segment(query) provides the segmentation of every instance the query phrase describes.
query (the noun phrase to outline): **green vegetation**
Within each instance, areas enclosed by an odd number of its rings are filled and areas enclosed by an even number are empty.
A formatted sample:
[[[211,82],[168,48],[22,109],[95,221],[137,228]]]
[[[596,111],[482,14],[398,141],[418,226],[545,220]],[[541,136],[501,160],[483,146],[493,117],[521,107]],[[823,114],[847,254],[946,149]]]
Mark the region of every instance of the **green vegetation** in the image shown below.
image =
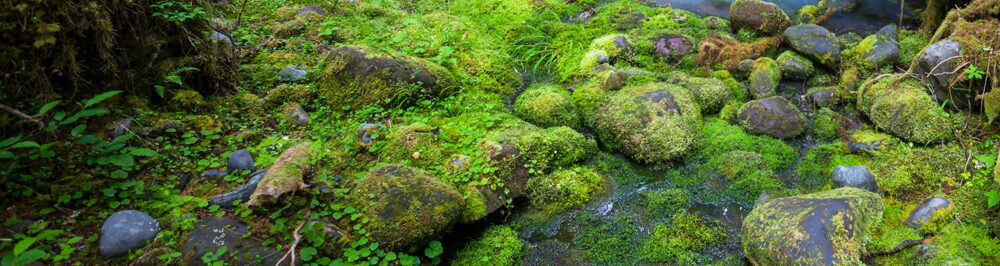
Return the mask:
[[[457,265],[471,265],[487,263],[493,265],[521,265],[520,260],[524,253],[524,244],[519,240],[515,231],[505,226],[493,226],[486,230],[481,238],[470,243],[458,253],[457,258],[451,262]]]
[[[728,235],[717,229],[718,225],[704,220],[697,216],[681,212],[673,216],[670,227],[663,223],[657,224],[649,239],[642,247],[642,259],[653,262],[664,262],[680,264],[691,264],[698,263],[701,250],[717,246],[725,242]]]

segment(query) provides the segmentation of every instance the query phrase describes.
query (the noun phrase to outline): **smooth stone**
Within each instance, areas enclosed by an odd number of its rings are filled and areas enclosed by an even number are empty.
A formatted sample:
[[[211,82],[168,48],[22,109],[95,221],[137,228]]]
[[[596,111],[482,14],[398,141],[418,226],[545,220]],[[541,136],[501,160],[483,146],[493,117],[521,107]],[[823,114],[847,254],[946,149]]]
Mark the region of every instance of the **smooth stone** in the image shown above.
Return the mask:
[[[236,201],[246,203],[249,199],[266,173],[266,171],[262,171],[251,176],[247,183],[229,192],[213,195],[208,202],[212,205],[218,205],[223,208],[232,208],[235,204]]]
[[[247,151],[243,149],[240,149],[233,152],[229,158],[227,164],[227,168],[228,172],[232,173],[238,171],[249,171],[251,172],[255,170],[254,163],[254,159],[251,154]]]
[[[282,112],[287,120],[298,126],[307,126],[311,119],[309,113],[305,111],[299,103],[294,102],[285,105]]]
[[[919,228],[933,216],[935,211],[946,208],[951,204],[948,200],[942,197],[934,197],[927,200],[919,206],[910,212],[909,216],[905,223],[912,228]]]
[[[99,250],[102,256],[111,257],[126,255],[130,250],[140,248],[146,245],[148,241],[154,239],[160,229],[160,224],[154,218],[143,212],[136,210],[124,210],[115,213],[108,217],[102,226],[99,241]]]
[[[831,179],[835,188],[848,187],[853,187],[867,190],[876,193],[880,193],[880,191],[876,179],[866,166],[862,165],[846,166],[841,165],[834,168]]]
[[[289,65],[281,71],[280,70],[279,77],[280,79],[285,81],[296,82],[305,79],[307,75],[307,71],[305,70],[296,69],[294,66]]]
[[[213,31],[210,36],[210,40],[217,42],[223,42],[227,44],[232,44],[232,39],[227,35],[218,31]]]
[[[826,66],[834,68],[838,66],[841,59],[841,46],[835,35],[825,28],[815,25],[803,25],[793,26],[787,29],[784,34],[785,42],[791,47],[798,52],[808,56]]]
[[[864,54],[864,58],[867,58],[872,66],[880,67],[889,64],[893,63],[899,59],[900,53],[897,44],[897,31],[895,25],[887,25],[878,31],[875,35],[879,37],[882,40],[874,44],[872,49]]]
[[[228,173],[228,172],[220,170],[214,169],[210,169],[201,172],[202,177],[206,179],[210,179],[211,180],[225,177]]]
[[[959,42],[954,40],[944,40],[928,46],[918,60],[918,73],[927,77],[926,80],[930,83],[934,93],[932,95],[939,96],[934,99],[939,103],[941,103],[948,99],[949,92],[948,87],[956,74],[951,72],[962,62],[961,58],[963,45]],[[961,107],[967,105],[966,97],[954,97],[962,100],[957,100],[949,101]],[[964,93],[958,92],[959,96]],[[953,95],[954,96],[955,91],[952,91]]]
[[[793,137],[798,135],[805,131],[806,127],[806,121],[804,116],[796,106],[781,97],[775,96],[749,102],[740,108],[738,118],[741,125],[751,133],[759,135],[767,135],[775,138],[782,139]]]
[[[781,70],[782,76],[787,79],[800,80],[806,80],[811,76],[814,70],[813,63],[808,59],[791,51],[786,51],[777,57],[776,61]]]
[[[820,10],[826,10],[829,8],[833,8],[833,11],[838,13],[843,12],[849,12],[854,10],[858,5],[862,3],[862,0],[827,0],[825,1],[820,1],[819,6]]]
[[[809,101],[815,105],[819,107],[831,107],[833,100],[833,95],[835,91],[835,87],[830,87],[826,88],[820,88],[809,91],[806,96]]]

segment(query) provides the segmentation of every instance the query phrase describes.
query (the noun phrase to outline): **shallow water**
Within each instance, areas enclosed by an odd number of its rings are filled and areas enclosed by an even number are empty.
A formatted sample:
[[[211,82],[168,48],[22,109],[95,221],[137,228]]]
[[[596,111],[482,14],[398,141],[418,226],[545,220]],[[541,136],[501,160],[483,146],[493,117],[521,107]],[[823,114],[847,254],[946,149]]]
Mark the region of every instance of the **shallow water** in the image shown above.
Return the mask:
[[[901,0],[865,0],[852,12],[838,14],[833,16],[821,25],[838,34],[842,34],[850,32],[855,32],[863,36],[876,31],[883,26],[889,24],[900,24],[900,18]],[[728,18],[729,14],[729,5],[735,0],[654,0],[662,4],[669,4],[674,8],[686,10],[705,16],[716,16]],[[903,25],[910,29],[914,26],[911,22],[915,22],[914,11],[925,7],[925,1],[903,1]],[[791,18],[799,8],[808,5],[817,5],[818,0],[769,0],[780,6]]]

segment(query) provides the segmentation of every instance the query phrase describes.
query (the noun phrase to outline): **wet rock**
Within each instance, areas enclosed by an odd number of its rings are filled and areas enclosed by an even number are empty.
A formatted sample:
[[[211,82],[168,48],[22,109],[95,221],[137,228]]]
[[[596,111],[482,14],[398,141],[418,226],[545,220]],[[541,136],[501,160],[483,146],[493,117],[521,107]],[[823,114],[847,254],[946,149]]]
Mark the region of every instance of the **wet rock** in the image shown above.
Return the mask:
[[[790,265],[794,264],[815,265],[841,265],[861,261],[871,238],[871,234],[881,222],[884,206],[878,194],[855,188],[840,188],[824,192],[783,198],[773,199],[754,209],[743,221],[741,241],[747,258],[755,265]]]
[[[753,71],[750,75],[750,91],[756,100],[769,97],[776,95],[776,90],[779,86],[782,74],[780,69],[776,61],[770,58],[763,57],[757,59],[754,65]]]
[[[806,96],[809,101],[813,104],[818,107],[830,107],[833,102],[833,97],[836,87],[822,87],[810,89]]]
[[[113,257],[127,254],[130,250],[140,248],[146,245],[148,241],[154,239],[160,229],[160,225],[154,218],[143,212],[136,210],[124,210],[115,213],[108,217],[103,223],[99,240],[99,250],[102,256]]]
[[[823,15],[825,14],[825,10],[822,10],[818,7],[814,5],[806,5],[797,10],[794,15],[794,20],[799,24],[811,24]]]
[[[915,78],[905,75],[898,75],[883,78],[873,82],[866,82],[860,91],[857,101],[857,105],[861,112],[867,115],[875,125],[896,136],[916,143],[927,143],[950,140],[954,137],[951,131],[951,123],[948,119],[938,115],[939,107],[924,90],[923,84]]]
[[[202,177],[206,179],[212,180],[221,178],[225,177],[228,173],[225,171],[223,171],[215,169],[210,169],[201,172]]]
[[[606,147],[623,153],[645,163],[662,163],[682,156],[687,153],[700,129],[701,115],[695,102],[688,91],[673,84],[651,83],[619,90],[606,97],[594,113],[591,125]]]
[[[836,68],[839,64],[841,57],[841,47],[835,35],[826,29],[820,26],[808,24],[809,25],[799,25],[788,28],[784,33],[785,42],[795,50],[810,57],[820,63],[832,68]]]
[[[212,205],[218,205],[223,208],[232,208],[237,200],[245,203],[256,189],[258,184],[263,178],[267,171],[261,171],[252,173],[247,183],[232,191],[212,196],[208,202]]]
[[[917,63],[917,72],[921,75],[928,76],[926,80],[930,83],[935,95],[939,96],[936,101],[940,103],[948,99],[949,92],[948,88],[955,77],[956,73],[954,70],[962,63],[961,59],[963,44],[954,40],[945,40],[930,45],[924,50]],[[950,101],[956,104],[966,105],[965,97],[962,101]],[[951,91],[952,95],[954,95],[955,91]]]
[[[755,63],[757,61],[748,59],[747,60],[743,60],[738,63],[735,68],[733,73],[735,77],[742,78],[748,77],[752,73],[754,69]]]
[[[887,25],[876,33],[867,37],[850,50],[845,52],[845,56],[849,56],[851,58],[850,62],[855,66],[860,66],[870,70],[875,70],[890,64],[894,64],[899,58],[899,50],[897,44],[897,31],[895,25]]]
[[[738,29],[748,29],[758,34],[770,36],[780,33],[791,25],[791,21],[784,11],[775,4],[758,0],[736,0],[730,6],[730,18],[733,28]]]
[[[228,172],[245,171],[251,171],[251,172],[255,170],[254,163],[254,159],[251,154],[247,151],[243,149],[240,149],[233,152],[230,156],[227,162],[227,168]]]
[[[232,39],[227,35],[218,31],[213,31],[209,37],[212,41],[225,43],[226,44],[232,44]]]
[[[832,173],[831,179],[835,188],[847,187],[851,187],[863,189],[876,193],[880,193],[880,191],[876,179],[866,166],[862,165],[845,166],[841,165],[835,167]]]
[[[225,247],[225,252],[217,258],[229,263],[239,265],[275,265],[282,256],[279,250],[261,246],[261,243],[253,238],[244,238],[248,233],[247,225],[233,219],[211,216],[195,222],[194,229],[185,240],[182,251],[182,257],[184,262],[189,265],[207,265],[202,259],[205,254],[218,252],[221,248]]]
[[[832,8],[834,12],[840,13],[843,12],[849,12],[853,10],[860,4],[861,4],[862,0],[824,0],[819,2],[819,8],[822,10],[826,10]]]
[[[728,31],[730,26],[729,21],[716,16],[710,16],[704,18],[702,20],[706,28],[714,30],[724,30]]]
[[[657,38],[654,44],[654,54],[671,62],[675,62],[684,56],[694,52],[694,46],[691,41],[691,40],[684,36],[673,34],[664,34]]]
[[[777,63],[781,70],[782,75],[784,78],[798,80],[806,80],[812,75],[814,68],[812,61],[793,51],[787,51],[778,56]]]
[[[459,220],[465,207],[465,202],[462,196],[450,185],[421,170],[401,165],[386,165],[371,170],[357,185],[352,192],[352,198],[357,200],[357,206],[368,206],[362,215],[369,220],[368,231],[374,241],[379,243],[388,250],[411,252],[424,248],[428,242],[447,232]]]
[[[293,66],[289,65],[281,71],[279,73],[279,79],[284,80],[282,81],[296,82],[300,81],[306,78],[308,72],[305,70],[298,69]]]
[[[934,197],[927,200],[911,212],[908,218],[905,222],[907,225],[913,228],[920,228],[922,224],[928,222],[933,217],[935,212],[938,210],[946,208],[950,205],[950,201],[942,197]]]
[[[740,108],[738,118],[741,125],[751,133],[761,135],[768,135],[775,138],[783,139],[793,137],[802,133],[806,128],[806,121],[804,116],[797,107],[783,98],[775,96],[749,102],[745,104]]]
[[[342,110],[353,110],[374,104],[398,106],[406,106],[420,99],[435,98],[449,94],[457,88],[453,85],[452,76],[447,69],[423,59],[397,54],[383,54],[372,52],[368,48],[357,46],[340,46],[330,51],[325,61],[326,68],[322,72],[322,76],[317,83],[319,94],[324,97],[331,108]]]
[[[307,126],[311,120],[309,113],[305,111],[299,103],[295,102],[291,102],[284,105],[282,109],[282,113],[287,121],[289,121],[298,126]]]

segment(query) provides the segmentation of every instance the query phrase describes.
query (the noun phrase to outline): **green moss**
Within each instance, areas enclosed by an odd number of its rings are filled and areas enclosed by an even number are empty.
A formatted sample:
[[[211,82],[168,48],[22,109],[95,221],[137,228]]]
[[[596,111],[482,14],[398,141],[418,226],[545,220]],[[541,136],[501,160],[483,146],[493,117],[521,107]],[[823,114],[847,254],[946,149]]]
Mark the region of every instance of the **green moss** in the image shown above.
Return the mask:
[[[681,212],[674,216],[669,227],[664,223],[657,224],[648,240],[642,247],[642,259],[651,262],[664,262],[680,264],[696,264],[701,258],[704,250],[723,244],[728,235],[720,230],[718,222],[712,223],[697,216]]]
[[[951,122],[946,118],[949,114],[939,110],[938,106],[924,90],[921,83],[917,80],[904,75],[900,75],[889,78],[884,78],[877,81],[869,80],[862,86],[860,96],[857,103],[859,109],[864,113],[879,127],[899,137],[918,143],[929,143],[949,140],[953,138],[951,131]]]
[[[572,94],[573,101],[577,108],[579,115],[584,119],[584,123],[587,124],[593,123],[591,121],[587,121],[588,118],[592,118],[594,113],[600,106],[603,101],[607,91],[597,84],[595,83],[586,83],[575,90]]]
[[[309,85],[302,85],[282,84],[267,92],[264,102],[270,106],[278,106],[288,102],[310,102],[315,93]]]
[[[871,250],[890,250],[900,243],[907,240],[924,239],[917,231],[905,226],[904,222],[908,217],[909,210],[914,206],[908,206],[904,203],[897,201],[884,199],[885,209],[884,207],[883,223],[873,232]],[[903,250],[899,253],[875,257],[875,261],[883,265],[911,265],[915,264],[914,260],[917,248],[909,248]]]
[[[776,61],[767,57],[761,57],[756,60],[750,78],[750,91],[756,100],[774,96],[782,76],[781,71]]]
[[[837,165],[838,158],[843,154],[843,148],[835,144],[826,144],[808,150],[803,160],[798,165],[795,171],[797,177],[796,183],[800,188],[811,192],[820,190],[822,188],[830,185],[830,180],[833,170]]]
[[[554,215],[586,204],[595,196],[605,193],[613,186],[611,181],[606,177],[597,173],[593,169],[584,167],[578,167],[567,170],[558,170],[548,175],[532,178],[527,185],[527,194],[535,207],[550,215]]]
[[[691,193],[683,189],[667,189],[663,190],[647,190],[642,192],[646,200],[646,217],[656,220],[667,218],[679,211],[684,210],[692,199]]]
[[[913,61],[917,59],[917,56],[921,53],[923,49],[929,45],[929,38],[920,31],[901,29],[898,34],[898,46],[900,54],[899,60],[901,65],[905,65],[907,66],[911,65]]]
[[[446,163],[445,159],[453,153],[446,146],[445,142],[439,138],[439,133],[435,133],[435,128],[426,124],[418,123],[405,126],[399,127],[391,132],[388,137],[385,147],[381,152],[387,162],[396,162],[409,161],[415,166],[425,168]]]
[[[583,251],[583,255],[592,263],[598,265],[629,265],[634,261],[638,261],[639,255],[637,248],[640,244],[639,237],[635,234],[639,231],[632,219],[626,216],[614,216],[602,217],[588,211],[580,214],[575,221],[578,234],[573,241],[577,248]]]
[[[713,158],[705,165],[717,172],[720,176],[730,180],[738,180],[748,176],[774,176],[773,172],[774,166],[758,153],[747,151],[736,150],[725,153],[721,156]]]
[[[696,158],[703,159],[709,159],[719,157],[731,151],[742,151],[755,152],[763,156],[768,162],[771,165],[778,169],[784,168],[790,166],[796,155],[795,149],[780,140],[765,136],[758,136],[749,134],[744,131],[742,127],[730,124],[720,119],[710,118],[706,120],[700,135],[698,151],[695,155]]]
[[[583,77],[589,77],[595,74],[594,68],[609,60],[610,56],[606,51],[602,50],[591,50],[584,55],[579,64],[579,75]]]
[[[824,107],[817,111],[812,124],[812,131],[817,138],[825,140],[832,140],[837,138],[837,131],[844,128],[843,122],[843,117],[839,114],[832,110]]]
[[[462,221],[468,223],[476,221],[486,217],[487,213],[486,198],[479,190],[479,185],[478,181],[473,181],[467,185],[463,197],[466,203],[466,207],[462,215]]]
[[[744,101],[748,100],[747,91],[730,73],[729,71],[724,70],[712,71],[712,76],[724,82],[730,90],[733,100],[740,101]]]
[[[521,257],[525,254],[524,249],[525,245],[517,238],[517,232],[506,226],[493,226],[486,229],[482,237],[467,244],[456,256],[455,260],[450,262],[454,265],[470,265],[485,264],[507,266],[521,265]]]
[[[515,110],[518,115],[525,120],[541,127],[566,126],[573,128],[578,128],[581,126],[580,117],[573,99],[568,91],[553,84],[538,84],[530,88],[518,97],[515,106]]]
[[[522,155],[529,159],[531,169],[540,173],[552,168],[564,167],[588,158],[597,151],[597,146],[595,141],[591,139],[589,140],[582,134],[568,127],[553,127],[548,129],[525,132],[522,130],[516,130],[522,132],[515,140],[516,145]]]
[[[452,77],[447,69],[423,59],[397,54],[384,54],[375,52],[366,47],[352,46],[341,46],[333,50],[326,59],[322,77],[318,83],[319,94],[324,97],[328,105],[336,110],[356,110],[369,105],[390,106],[405,106],[413,103],[418,99],[434,98],[448,95],[454,91]]]
[[[780,33],[791,25],[790,20],[780,7],[773,3],[757,0],[736,0],[730,6],[730,15],[734,28],[747,28],[762,36],[768,36]]]
[[[876,152],[868,152],[864,156],[882,191],[888,195],[905,200],[922,200],[928,197],[941,188],[942,182],[957,179],[962,171],[963,165],[954,163],[964,161],[964,154],[960,144],[946,144],[928,147],[911,146],[899,139],[886,134],[875,133],[870,131],[860,131],[853,134],[853,139],[859,142],[881,141],[881,145]]]
[[[811,76],[815,69],[815,68],[811,60],[800,54],[794,51],[790,50],[784,52],[777,57],[776,62],[780,68],[784,77],[789,78],[804,80]]]
[[[978,227],[969,225],[964,226],[956,224],[952,224],[944,233],[940,238],[935,241],[928,244],[929,248],[927,254],[918,258],[918,264],[935,265],[995,265],[1000,263],[1000,240],[989,235],[989,232]]]
[[[795,16],[795,20],[800,24],[810,24],[814,22],[821,16],[825,13],[820,10],[820,8],[814,5],[806,5],[801,8],[796,12]]]
[[[631,51],[630,50],[634,45],[628,36],[623,34],[611,34],[596,39],[591,43],[590,48],[591,51],[598,50],[605,51],[608,57],[613,60],[619,58],[629,58]]]
[[[846,101],[853,101],[858,98],[858,91],[864,81],[861,71],[858,67],[850,66],[848,68],[842,71],[838,86],[834,93],[834,98]]]
[[[681,72],[675,71],[668,74],[666,78],[667,83],[675,84],[688,90],[700,107],[704,114],[712,114],[718,112],[732,97],[730,89],[723,81],[713,78],[705,78],[693,77]]]
[[[604,145],[611,149],[620,151],[642,162],[651,163],[660,163],[672,160],[683,156],[693,144],[700,126],[700,111],[687,91],[674,85],[656,83],[627,88],[611,94],[589,121],[593,121],[593,125]]]

